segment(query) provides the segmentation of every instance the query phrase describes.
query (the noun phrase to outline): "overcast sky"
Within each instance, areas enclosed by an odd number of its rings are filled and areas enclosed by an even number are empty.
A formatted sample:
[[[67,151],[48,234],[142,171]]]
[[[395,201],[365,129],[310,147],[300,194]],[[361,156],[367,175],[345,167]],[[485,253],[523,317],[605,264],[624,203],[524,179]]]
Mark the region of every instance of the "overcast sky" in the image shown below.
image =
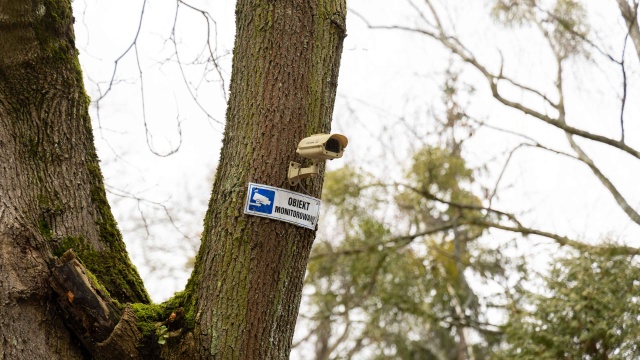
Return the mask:
[[[160,302],[182,288],[189,274],[183,268],[197,248],[187,237],[198,238],[221,143],[234,33],[234,1],[195,1],[191,3],[209,11],[214,19],[210,41],[218,58],[219,70],[205,63],[206,23],[202,14],[180,5],[174,35],[182,67],[178,66],[172,35],[176,3],[148,0],[136,44],[118,63],[114,87],[98,104],[94,103],[106,91],[114,70],[114,62],[132,45],[138,29],[143,1],[75,1],[76,33],[88,91],[94,101],[92,112],[96,140],[107,184],[112,192],[125,196],[109,196],[132,258],[138,267],[154,300]],[[423,37],[397,32],[367,29],[361,18],[350,12],[341,68],[333,129],[350,137],[349,147],[343,159],[331,162],[332,169],[348,163],[378,174],[401,174],[417,144],[397,122],[400,118],[421,131],[430,128],[430,112],[439,110],[443,75],[452,58],[440,45]],[[523,150],[516,155],[503,180],[504,192],[496,205],[503,209],[522,213],[530,225],[591,241],[609,233],[636,247],[639,233],[584,165],[536,150]],[[487,1],[442,2],[449,6],[446,21],[456,25],[454,30],[476,55],[496,68],[501,55],[506,73],[544,89],[550,88],[555,70],[546,53],[541,39],[528,30],[506,30],[493,26],[487,18]],[[595,55],[593,59],[577,61],[568,69],[567,104],[572,111],[569,121],[604,135],[617,137],[619,73],[604,65],[596,72],[591,65],[607,63]],[[469,111],[495,125],[523,132],[566,150],[564,135],[512,111],[506,111],[490,98],[478,73],[464,70],[462,78],[478,89],[468,103]],[[640,202],[637,186],[640,166],[629,157],[585,142],[587,149],[637,209]],[[513,138],[491,130],[480,130],[463,153],[475,167],[490,161],[490,173],[480,180],[490,184],[496,178],[504,159],[504,151],[517,143]],[[348,5],[375,24],[419,25],[415,12],[403,1],[353,0]],[[614,1],[590,3],[590,16],[602,42],[615,54],[621,54],[622,30]],[[628,75],[631,79],[626,114],[628,144],[640,147],[638,87],[638,59],[628,58]],[[161,205],[126,198],[141,197],[170,208],[175,227],[169,224]],[[392,148],[380,146],[380,137],[397,139]],[[168,157],[155,156],[176,150],[180,150]],[[454,69],[464,68],[454,60]]]

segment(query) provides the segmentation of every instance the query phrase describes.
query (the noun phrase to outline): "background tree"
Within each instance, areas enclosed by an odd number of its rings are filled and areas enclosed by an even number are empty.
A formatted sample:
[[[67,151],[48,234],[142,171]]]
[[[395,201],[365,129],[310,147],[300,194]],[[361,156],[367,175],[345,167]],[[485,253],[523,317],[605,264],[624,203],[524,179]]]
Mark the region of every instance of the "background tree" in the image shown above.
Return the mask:
[[[506,284],[506,273],[514,273],[515,262],[502,256],[499,249],[492,249],[479,242],[486,229],[469,220],[484,216],[480,198],[473,193],[474,173],[460,156],[461,146],[469,135],[451,131],[463,118],[458,100],[458,86],[455,73],[449,73],[449,80],[443,88],[443,101],[448,109],[441,123],[442,142],[438,145],[427,145],[415,153],[401,182],[387,183],[347,167],[328,173],[323,195],[324,202],[329,205],[327,212],[337,214],[338,229],[322,235],[312,254],[307,278],[308,304],[312,312],[300,318],[300,329],[309,328],[304,341],[314,343],[317,359],[365,357],[370,358],[485,359],[499,338],[501,330],[487,318],[486,309],[490,304],[489,299],[478,296],[469,283],[473,279]],[[487,217],[493,219],[503,215],[491,212]]]
[[[529,26],[537,30],[547,45],[555,65],[555,77],[548,82],[553,85],[540,90],[509,76],[505,70],[505,64],[485,65],[454,35],[449,32],[437,8],[429,1],[425,1],[425,6],[415,8],[423,27],[410,27],[399,25],[367,25],[373,29],[399,30],[417,34],[436,41],[467,66],[476,71],[484,78],[491,95],[497,102],[510,109],[518,111],[563,133],[572,152],[545,145],[545,141],[536,139],[516,131],[508,130],[523,141],[510,152],[512,153],[525,147],[533,147],[571,158],[585,164],[633,223],[640,223],[637,212],[625,197],[588,154],[576,138],[617,149],[635,158],[640,158],[640,153],[624,140],[624,115],[627,84],[623,82],[623,95],[619,112],[620,138],[616,139],[591,132],[570,124],[571,109],[567,107],[565,90],[568,74],[565,70],[565,65],[590,51],[604,57],[625,75],[624,50],[621,61],[606,53],[588,38],[588,27],[583,6],[577,1],[558,1],[551,4],[543,4],[533,1],[495,2],[491,12],[498,22],[510,27]],[[588,250],[591,246],[557,234],[529,228],[520,224],[490,223],[480,220],[486,225],[508,231],[541,235],[552,239],[558,243]],[[511,100],[506,89],[515,91],[525,98],[521,101]],[[638,249],[621,246],[618,250],[623,253],[638,254]],[[470,114],[464,114],[470,119],[475,119],[481,126],[485,123]],[[510,155],[505,166],[509,165]],[[499,182],[493,187],[498,188]]]
[[[39,1],[26,4],[10,0],[0,2],[0,48],[0,144],[3,172],[0,182],[0,237],[2,249],[2,356],[14,358],[82,358],[89,353],[98,359],[124,356],[157,358],[212,357],[282,358],[288,356],[298,307],[304,271],[315,232],[271,220],[245,217],[242,211],[248,180],[286,188],[286,169],[292,152],[299,139],[310,134],[329,131],[343,39],[345,8],[344,1],[237,1],[237,29],[232,80],[223,150],[206,218],[202,244],[191,279],[183,292],[162,305],[151,305],[137,273],[129,261],[106,198],[92,136],[88,107],[75,47],[70,2],[63,0]],[[321,180],[306,184],[312,195],[319,195]]]
[[[361,180],[346,168],[328,176],[325,199],[337,199],[338,206],[357,209],[352,216],[362,221],[346,220],[345,230],[324,233],[309,269],[307,292],[311,311],[300,319],[301,339],[321,350],[316,358],[343,358],[355,353],[366,359],[372,353],[383,357],[470,358],[598,358],[634,356],[635,330],[626,321],[637,317],[625,304],[638,291],[624,264],[636,264],[638,251],[635,239],[602,241],[603,237],[547,229],[531,221],[528,213],[542,210],[501,201],[510,190],[505,176],[524,152],[537,151],[558,155],[550,161],[574,161],[584,166],[632,225],[637,226],[634,192],[622,190],[604,153],[637,161],[635,126],[625,123],[633,106],[627,101],[637,82],[637,61],[624,51],[633,47],[627,41],[637,29],[637,12],[624,19],[623,33],[616,32],[615,47],[591,29],[585,3],[574,1],[495,1],[484,15],[521,38],[518,48],[527,48],[533,37],[546,45],[526,53],[548,71],[518,67],[513,60],[529,65],[529,59],[508,56],[512,43],[467,41],[456,32],[462,27],[456,19],[456,6],[437,2],[407,2],[415,15],[408,21],[393,23],[354,12],[370,29],[403,31],[397,35],[441,46],[454,60],[455,72],[445,72],[444,111],[428,113],[429,125],[409,125],[407,138],[419,144],[410,163],[395,158],[409,171],[399,181],[390,170]],[[615,90],[604,95],[617,106],[605,119],[585,118],[575,84],[579,66],[614,77]],[[472,144],[481,132],[495,134],[495,142],[506,137],[504,154],[488,160],[478,163]],[[510,121],[499,122],[472,105],[490,101]],[[424,336],[413,328],[417,307],[431,309],[418,328],[437,331]],[[610,286],[606,273],[629,280],[626,286]],[[401,267],[405,253],[421,254],[413,266]],[[590,311],[612,314],[605,322],[592,320]],[[373,267],[376,259],[393,259],[394,266]],[[545,124],[544,131],[530,131],[529,122]],[[358,278],[364,278],[371,287],[358,291]],[[403,285],[389,293],[385,280]],[[421,292],[410,306],[405,305],[406,296]],[[395,122],[399,128],[411,122],[405,115]],[[395,324],[402,324],[404,337],[395,336]],[[450,264],[429,253],[434,247]],[[372,264],[360,273],[355,263]],[[388,141],[384,149],[393,149],[399,142]],[[366,232],[371,223],[384,230]],[[555,261],[548,273],[540,268]],[[386,196],[379,195],[381,187],[387,190]],[[531,254],[529,259],[520,257],[521,253]],[[421,265],[430,271],[417,272]],[[469,84],[467,93],[459,92]],[[612,299],[601,304],[600,298]],[[379,317],[377,311],[390,317]],[[465,340],[472,338],[470,347]]]
[[[547,359],[626,359],[635,358],[640,355],[640,348],[636,340],[640,335],[638,320],[640,314],[636,304],[640,295],[639,270],[637,259],[630,261],[628,257],[603,253],[589,254],[573,253],[558,259],[553,265],[548,275],[543,276],[544,282],[542,289],[524,290],[521,297],[513,307],[509,323],[505,327],[506,342],[509,349],[500,352],[498,358]]]

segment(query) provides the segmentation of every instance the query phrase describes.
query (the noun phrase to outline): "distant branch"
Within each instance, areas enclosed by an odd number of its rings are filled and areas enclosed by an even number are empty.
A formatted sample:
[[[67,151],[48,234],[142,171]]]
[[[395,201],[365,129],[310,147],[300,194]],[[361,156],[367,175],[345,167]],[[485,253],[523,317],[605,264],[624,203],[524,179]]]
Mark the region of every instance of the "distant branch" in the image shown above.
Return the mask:
[[[515,215],[488,207],[485,207],[480,205],[460,203],[461,202],[450,201],[440,198],[434,195],[423,189],[421,189],[405,184],[400,183],[396,183],[395,185],[404,187],[422,196],[426,199],[435,201],[444,204],[448,205],[455,208],[461,209],[483,211],[505,217],[517,224],[519,224],[519,222],[515,216]]]
[[[168,206],[163,203],[151,200],[145,198],[122,189],[118,189],[107,184],[105,187],[106,192],[112,195],[120,198],[133,200],[136,201],[138,210],[140,214],[145,230],[148,236],[150,234],[149,227],[146,217],[140,205],[145,203],[158,208],[162,209],[171,226],[186,240],[191,240],[192,237],[182,231],[176,222]]]
[[[573,138],[574,133],[565,130],[566,137],[571,147],[577,155],[577,159],[588,166],[596,177],[613,197],[623,211],[628,215],[631,220],[640,225],[640,214],[628,203],[624,197],[594,162],[578,144]],[[560,100],[558,108],[559,114],[557,121],[562,124],[566,124],[566,113],[564,105],[564,100],[563,77],[562,73],[563,67],[563,59],[561,54],[552,47],[555,53],[557,61],[557,74],[555,83]],[[551,43],[550,35],[544,35]],[[625,82],[625,98],[626,96],[626,80]],[[623,69],[624,72],[624,63],[623,65]],[[620,141],[623,142],[624,138]]]
[[[640,225],[640,214],[627,202],[625,198],[614,185],[602,172],[593,161],[576,142],[571,135],[567,133],[567,138],[572,148],[578,155],[578,159],[588,166],[596,177],[613,197],[621,209],[626,213],[629,218],[637,224]]]
[[[179,9],[181,4],[192,10],[201,13],[205,20],[207,25],[207,47],[209,51],[209,58],[213,64],[222,82],[222,89],[225,100],[227,100],[226,88],[222,74],[220,65],[218,64],[217,59],[211,46],[211,42],[210,38],[211,32],[211,22],[213,22],[215,28],[216,24],[209,12],[199,9],[180,0],[176,1],[176,9],[173,26],[171,31],[170,40],[174,47],[174,52],[183,81],[191,97],[200,110],[206,115],[208,119],[219,125],[224,125],[223,122],[217,119],[210,114],[199,101],[196,95],[193,91],[191,85],[187,79],[178,49],[176,37],[176,28]]]
[[[221,82],[221,89],[223,93],[224,98],[228,101],[228,97],[225,83],[220,64],[218,63],[218,59],[216,55],[217,45],[217,40],[216,43],[216,50],[212,49],[211,44],[211,26],[212,22],[216,36],[217,34],[217,23],[208,11],[206,11],[188,4],[181,0],[178,0],[178,3],[183,5],[192,10],[197,12],[201,14],[205,20],[207,27],[207,36],[206,45],[209,52],[209,60],[212,62]],[[175,30],[175,23],[174,28]]]
[[[558,93],[559,100],[554,103],[541,93],[520,84],[505,77],[502,73],[495,75],[479,62],[469,50],[461,44],[459,40],[446,34],[443,26],[440,22],[437,14],[430,1],[426,0],[435,20],[435,25],[427,21],[430,26],[435,27],[436,31],[397,25],[385,26],[375,26],[371,24],[363,17],[356,13],[366,24],[370,29],[377,29],[398,30],[421,34],[438,41],[452,52],[483,74],[487,80],[494,98],[506,106],[520,111],[564,131],[567,135],[571,146],[578,155],[577,159],[588,165],[594,174],[611,194],[622,209],[635,223],[640,224],[640,214],[630,206],[622,195],[613,184],[599,169],[573,139],[574,135],[612,146],[640,159],[640,152],[624,143],[624,135],[619,141],[570,126],[566,122],[563,92],[562,64],[565,57],[561,51],[550,40],[551,35],[546,33],[542,25],[538,24],[556,57],[558,69],[555,83]],[[501,80],[506,81],[524,90],[535,94],[558,110],[558,117],[551,117],[521,103],[507,99],[499,90],[498,85]],[[628,19],[632,10],[628,8],[623,8],[622,2],[628,6],[627,0],[618,0],[624,17]],[[635,17],[632,21],[635,27],[629,27],[629,36],[633,37],[633,31],[638,28]],[[626,100],[626,83],[623,98],[623,107]],[[623,76],[626,80],[626,73],[622,62]],[[635,10],[632,14],[637,17]],[[625,125],[621,119],[621,126]],[[426,19],[423,14],[422,19]]]
[[[424,231],[408,235],[393,237],[381,242],[372,244],[366,247],[327,252],[310,256],[310,261],[319,259],[330,256],[340,256],[360,254],[377,249],[381,247],[388,248],[397,248],[408,245],[414,240],[418,238],[431,235],[449,230],[454,226],[454,222],[449,222],[430,228]]]
[[[111,78],[109,82],[108,87],[106,91],[101,93],[100,97],[95,101],[98,103],[110,92],[114,83],[119,63],[120,60],[126,56],[137,43],[138,38],[141,30],[143,18],[144,18],[144,13],[146,8],[147,0],[144,0],[141,11],[137,30],[133,40],[131,44],[127,48],[114,62],[114,66]]]
[[[174,154],[178,152],[181,147],[182,143],[182,134],[181,121],[177,118],[177,127],[179,138],[179,144],[174,148],[165,153],[160,153],[155,150],[153,146],[153,136],[149,129],[147,120],[146,111],[146,105],[144,87],[144,81],[143,72],[141,67],[137,44],[134,45],[136,62],[139,74],[140,82],[140,87],[141,101],[143,122],[145,131],[145,137],[148,149],[155,155],[161,157],[167,157]]]
[[[621,100],[620,117],[621,139],[620,141],[624,143],[625,139],[624,117],[624,113],[626,104],[627,94],[627,76],[625,66],[625,54],[627,42],[629,35],[628,33],[625,37],[622,52],[621,60],[620,64],[623,81],[623,92]]]
[[[576,128],[565,123],[556,118],[553,118],[534,109],[517,102],[505,98],[499,90],[498,85],[501,80],[506,81],[518,87],[518,83],[514,81],[508,81],[506,77],[502,75],[494,75],[485,67],[455,38],[446,35],[443,28],[439,27],[437,32],[419,28],[415,28],[398,25],[372,25],[368,20],[358,13],[353,13],[364,21],[370,29],[387,30],[399,30],[424,35],[439,42],[461,58],[465,62],[471,65],[484,75],[489,84],[493,97],[501,103],[511,108],[515,109],[555,127],[575,135],[612,146],[640,159],[640,151],[627,145],[622,141],[615,140],[607,137]],[[560,104],[552,102],[547,98],[541,92],[521,86],[522,90],[527,90],[542,97],[541,98],[557,109]]]
[[[393,184],[396,186],[403,186],[423,196],[427,199],[436,201],[457,208],[479,210],[504,216],[514,223],[515,226],[506,225],[499,222],[493,221],[486,217],[475,216],[469,217],[462,216],[450,223],[443,225],[444,228],[450,224],[452,226],[473,225],[477,225],[513,232],[519,233],[526,236],[531,234],[545,237],[551,239],[564,246],[570,246],[578,250],[590,252],[597,252],[608,251],[612,254],[629,255],[640,255],[640,249],[626,246],[616,246],[612,245],[602,246],[589,245],[569,238],[552,233],[527,227],[521,224],[515,215],[501,211],[473,204],[467,204],[448,201],[437,197],[425,191],[403,184]],[[428,232],[432,233],[439,231],[438,228],[433,228]],[[392,185],[383,185],[387,187]],[[412,240],[414,237],[408,237]]]
[[[640,59],[640,30],[638,22],[638,2],[634,0],[633,7],[632,7],[627,0],[617,0],[618,6],[622,16],[625,21],[627,25],[628,34],[631,38],[635,48],[639,61]]]
[[[553,240],[560,245],[565,246],[569,246],[578,250],[593,253],[600,253],[605,252],[612,255],[640,255],[640,249],[627,246],[621,246],[607,245],[605,246],[591,245],[571,239],[565,236],[561,236],[556,234],[535,229],[522,226],[509,226],[489,221],[481,218],[470,219],[470,223],[511,232],[519,233],[526,236],[529,235],[536,235],[548,238]]]

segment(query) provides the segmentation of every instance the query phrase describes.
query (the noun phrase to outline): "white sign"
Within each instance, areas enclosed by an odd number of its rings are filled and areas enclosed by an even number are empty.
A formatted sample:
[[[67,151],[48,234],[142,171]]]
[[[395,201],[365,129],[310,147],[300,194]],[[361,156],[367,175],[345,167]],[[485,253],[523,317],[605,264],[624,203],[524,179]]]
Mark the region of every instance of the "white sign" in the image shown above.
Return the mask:
[[[318,219],[321,202],[319,199],[299,193],[283,189],[265,185],[249,183],[247,197],[244,212],[247,214],[270,218],[291,223],[311,229],[315,229]]]

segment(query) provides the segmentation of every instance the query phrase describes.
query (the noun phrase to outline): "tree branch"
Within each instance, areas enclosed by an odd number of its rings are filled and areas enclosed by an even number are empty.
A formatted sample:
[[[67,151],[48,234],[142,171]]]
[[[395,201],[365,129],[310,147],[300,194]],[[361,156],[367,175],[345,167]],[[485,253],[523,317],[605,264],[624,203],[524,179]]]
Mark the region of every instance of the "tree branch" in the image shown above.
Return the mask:
[[[620,115],[621,138],[620,141],[623,142],[625,141],[624,114],[626,105],[627,95],[627,76],[625,66],[625,60],[624,60],[626,48],[627,41],[629,34],[625,37],[620,64],[623,81],[623,92],[621,100]]]
[[[639,60],[640,60],[640,30],[637,18],[638,16],[638,2],[634,2],[633,7],[632,7],[627,0],[617,0],[618,6],[620,10],[622,16],[626,23],[629,37],[631,37],[633,43]]]
[[[130,50],[136,46],[142,25],[144,14],[146,8],[147,0],[144,0],[143,2],[137,29],[133,40],[131,44],[127,48],[114,62],[114,66],[111,78],[109,82],[108,87],[104,92],[100,91],[100,95],[96,101],[95,99],[96,104],[99,104],[104,97],[110,92],[114,84],[119,62],[121,60],[128,54]]]
[[[615,186],[601,171],[595,164],[593,161],[574,140],[571,134],[567,133],[567,138],[572,148],[578,154],[578,159],[588,166],[596,177],[603,185],[613,197],[622,210],[626,213],[629,218],[637,224],[640,225],[640,214],[627,202],[625,198],[618,190]]]
[[[563,246],[569,246],[581,251],[595,253],[599,253],[606,252],[612,255],[640,255],[640,249],[627,246],[622,246],[604,245],[606,246],[591,245],[570,239],[566,236],[562,236],[548,232],[522,226],[508,226],[486,220],[482,218],[469,219],[469,222],[473,224],[522,234],[523,235],[537,235],[551,239]]]
[[[137,346],[142,336],[136,325],[136,317],[131,309],[127,308],[121,311],[104,290],[100,289],[97,283],[91,280],[85,267],[77,260],[73,251],[69,250],[61,258],[57,260],[52,272],[50,283],[54,291],[58,296],[58,303],[64,314],[66,323],[82,342],[90,353],[97,359],[139,359]]]
[[[454,225],[454,222],[448,222],[437,226],[433,227],[425,231],[407,235],[394,237],[382,242],[373,244],[363,248],[334,251],[313,255],[308,259],[311,261],[330,256],[340,256],[357,254],[362,253],[376,249],[380,246],[399,247],[407,245],[417,238],[430,235],[451,229]]]
[[[577,159],[586,164],[592,171],[596,177],[613,197],[623,211],[628,215],[631,220],[640,225],[640,215],[628,203],[624,197],[613,184],[602,172],[593,161],[577,143],[574,139],[572,132],[565,131],[566,137],[571,147],[577,155]],[[566,111],[564,105],[564,99],[563,78],[562,74],[563,66],[563,56],[551,46],[555,54],[557,61],[557,68],[556,87],[560,99],[558,109],[559,113],[558,120],[561,124],[566,124]],[[551,45],[551,40],[545,33],[545,36]],[[626,95],[626,79],[625,81],[625,97]],[[623,136],[621,141],[625,141]],[[623,105],[624,108],[624,100]]]
[[[492,212],[499,215],[505,216],[516,224],[515,226],[504,225],[487,219],[487,217],[475,217],[469,218],[463,217],[456,220],[458,225],[470,224],[483,226],[507,231],[520,233],[525,236],[530,234],[542,236],[554,240],[559,244],[565,246],[570,246],[580,251],[593,252],[598,252],[607,251],[612,254],[627,255],[640,255],[640,249],[626,246],[613,246],[615,245],[599,246],[586,244],[569,238],[568,237],[523,226],[515,216],[515,215],[493,209],[471,204],[465,204],[447,201],[427,193],[418,189],[408,186],[406,187],[429,199],[443,203],[453,207],[464,209],[471,209]]]
[[[456,39],[446,35],[443,29],[438,33],[424,29],[397,25],[373,25],[356,12],[355,15],[361,18],[370,29],[385,30],[398,30],[421,34],[431,38],[439,42],[461,58],[465,62],[471,65],[484,75],[488,82],[492,93],[492,96],[502,104],[536,118],[548,124],[565,131],[578,136],[609,145],[625,152],[636,158],[640,159],[640,151],[627,145],[622,141],[616,140],[600,135],[596,134],[574,127],[517,102],[509,100],[502,95],[498,88],[498,84],[501,79],[517,86],[517,82],[508,80],[502,75],[494,75],[485,67]],[[558,104],[550,102],[550,105],[557,109]],[[530,91],[525,86],[521,89]],[[550,100],[544,97],[542,99],[549,102]],[[534,90],[533,93],[542,94]]]
[[[431,200],[454,207],[460,209],[483,211],[489,213],[493,213],[497,215],[506,217],[510,220],[517,224],[520,224],[515,215],[502,211],[491,208],[473,204],[468,204],[445,200],[434,195],[424,190],[419,189],[406,184],[402,184],[398,183],[397,186],[402,186],[420,195],[429,200]]]

